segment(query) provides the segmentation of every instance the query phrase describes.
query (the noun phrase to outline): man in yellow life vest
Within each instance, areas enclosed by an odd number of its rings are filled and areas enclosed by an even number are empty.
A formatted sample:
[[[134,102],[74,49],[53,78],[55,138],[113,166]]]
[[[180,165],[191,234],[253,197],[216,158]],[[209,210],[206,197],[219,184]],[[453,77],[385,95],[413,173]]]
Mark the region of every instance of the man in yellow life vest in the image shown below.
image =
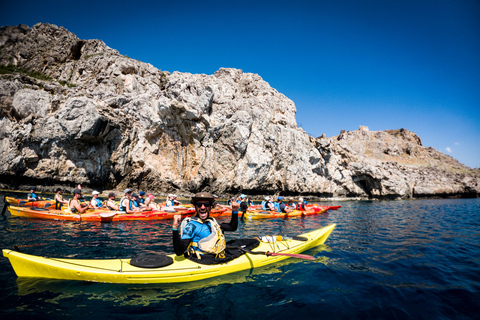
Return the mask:
[[[195,207],[196,213],[192,218],[186,218],[180,226],[181,215],[175,215],[172,226],[173,234],[173,242],[176,255],[193,255],[200,259],[206,255],[222,258],[226,247],[225,238],[222,231],[236,231],[238,224],[238,214],[239,204],[235,202],[232,203],[232,217],[230,222],[218,224],[214,218],[209,216],[214,200],[213,196],[207,192],[201,192],[192,197],[191,202]]]

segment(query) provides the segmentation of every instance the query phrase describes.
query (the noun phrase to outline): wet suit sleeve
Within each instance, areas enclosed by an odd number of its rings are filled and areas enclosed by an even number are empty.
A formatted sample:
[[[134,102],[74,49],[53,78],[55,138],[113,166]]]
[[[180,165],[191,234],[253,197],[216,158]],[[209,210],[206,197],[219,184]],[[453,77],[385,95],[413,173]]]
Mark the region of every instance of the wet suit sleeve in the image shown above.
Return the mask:
[[[234,212],[232,212],[232,218],[230,222],[228,223],[221,223],[220,226],[223,232],[224,231],[234,231],[237,229],[238,225],[238,211]]]
[[[183,255],[186,251],[191,241],[191,239],[182,239],[181,240],[180,235],[178,230],[174,230],[173,233],[173,240],[174,250],[176,255],[179,256]]]

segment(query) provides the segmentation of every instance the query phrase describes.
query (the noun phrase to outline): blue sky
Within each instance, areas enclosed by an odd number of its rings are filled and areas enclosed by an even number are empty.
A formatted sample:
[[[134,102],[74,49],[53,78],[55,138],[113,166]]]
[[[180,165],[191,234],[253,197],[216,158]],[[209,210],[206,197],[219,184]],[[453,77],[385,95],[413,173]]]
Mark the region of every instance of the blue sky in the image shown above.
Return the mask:
[[[406,128],[420,136],[424,146],[431,146],[471,167],[480,167],[480,2],[476,0],[358,1],[349,0],[309,1],[144,1],[31,1],[1,1],[0,6],[0,26],[24,24],[31,26],[41,21],[64,27],[82,39],[99,39],[122,54],[153,65],[161,70],[211,74],[223,66],[258,74],[273,87],[295,102],[297,109],[296,122],[311,136],[336,136],[342,129],[352,131],[364,124],[373,130]]]

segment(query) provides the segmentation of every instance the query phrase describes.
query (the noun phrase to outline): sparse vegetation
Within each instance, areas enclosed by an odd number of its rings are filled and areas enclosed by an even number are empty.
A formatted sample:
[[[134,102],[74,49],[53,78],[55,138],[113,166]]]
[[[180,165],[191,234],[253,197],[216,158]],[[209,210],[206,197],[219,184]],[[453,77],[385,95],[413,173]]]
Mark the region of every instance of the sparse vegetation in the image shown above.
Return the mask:
[[[67,87],[72,88],[72,87],[76,87],[76,85],[71,83],[65,82],[67,81],[59,80],[61,81],[57,81],[63,86],[67,85]]]
[[[6,65],[0,65],[0,74],[7,74],[20,73],[40,80],[44,80],[49,81],[53,79],[49,76],[37,71],[29,71],[18,68],[16,66],[10,65],[4,66]]]
[[[85,61],[86,60],[94,56],[102,56],[105,54],[103,53],[97,53],[93,54],[84,56]]]

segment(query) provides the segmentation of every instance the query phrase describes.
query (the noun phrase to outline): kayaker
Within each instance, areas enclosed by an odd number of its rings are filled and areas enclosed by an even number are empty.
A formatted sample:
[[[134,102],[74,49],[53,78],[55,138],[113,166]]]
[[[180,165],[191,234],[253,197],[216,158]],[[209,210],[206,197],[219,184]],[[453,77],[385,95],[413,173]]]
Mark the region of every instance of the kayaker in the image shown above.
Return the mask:
[[[57,210],[61,210],[63,204],[68,204],[68,201],[63,199],[62,193],[62,189],[61,188],[57,188],[56,193],[54,198],[55,200],[55,209]]]
[[[287,209],[286,210],[286,206],[284,202],[283,204],[283,197],[281,196],[280,195],[277,199],[277,201],[274,206],[275,206],[275,211],[283,213],[287,213],[291,211]]]
[[[30,192],[27,196],[27,200],[30,201],[38,201],[39,199],[38,194],[37,196],[35,192],[36,190],[35,186],[30,188]]]
[[[111,210],[113,211],[117,211],[119,210],[119,206],[115,203],[115,199],[116,195],[114,192],[110,192],[108,195],[108,200],[106,202],[106,207]]]
[[[146,209],[146,205],[140,202],[139,196],[137,194],[133,193],[132,198],[132,202],[135,208],[140,209],[138,210],[145,209]]]
[[[149,194],[146,199],[145,202],[146,208],[150,210],[158,210],[158,207],[154,200],[155,200],[155,196],[152,195],[154,194]]]
[[[244,221],[244,217],[247,211],[249,205],[248,204],[246,201],[246,197],[243,193],[240,197],[241,200],[240,204],[240,208],[242,212],[241,221]]]
[[[75,189],[73,192],[74,196],[73,199],[70,200],[69,204],[69,208],[72,213],[78,213],[80,214],[85,212],[88,208],[88,206],[83,206],[80,202],[81,196],[82,198],[82,193],[80,189]]]
[[[169,194],[167,197],[167,199],[165,203],[165,207],[173,207],[175,205],[173,199],[173,194]]]
[[[301,197],[300,196],[299,201],[296,206],[296,210],[298,210],[305,211],[306,209],[306,207],[303,201],[305,200]]]
[[[139,194],[139,198],[138,196],[137,202],[140,204],[145,204],[146,199],[144,198],[146,193],[144,191],[140,191]]]
[[[124,190],[124,197],[122,198],[120,202],[119,211],[129,214],[130,213],[135,213],[139,211],[139,209],[134,207],[133,200],[131,199],[132,195],[132,190],[128,188]]]
[[[175,253],[179,256],[184,254],[187,256],[192,255],[201,260],[202,256],[208,255],[207,259],[212,258],[223,257],[226,246],[225,238],[222,231],[236,231],[238,224],[238,214],[239,204],[235,202],[232,203],[232,217],[230,222],[218,224],[214,218],[209,216],[214,199],[210,193],[206,192],[201,192],[192,197],[191,202],[195,207],[196,213],[192,218],[186,218],[180,227],[181,215],[175,215],[172,226],[173,234],[173,242]]]
[[[173,200],[174,206],[180,206],[181,204],[182,203],[177,200],[177,195],[174,194],[173,196]]]
[[[241,194],[239,198],[237,199],[237,203],[239,203],[239,204],[243,202],[244,200],[245,202],[246,196],[245,194]]]
[[[219,206],[218,201],[217,203],[218,196],[214,194],[213,196],[214,200],[212,206],[212,208],[217,208],[215,207]]]
[[[103,206],[102,202],[99,198],[98,200],[98,195],[101,194],[97,191],[95,189],[92,193],[92,198],[90,202],[91,206],[96,209],[98,208],[102,208]]]
[[[227,201],[227,205],[229,206],[233,203],[236,202],[235,197],[236,196],[231,196]]]
[[[288,207],[294,210],[296,208],[296,204],[293,198],[289,198],[288,203]]]
[[[270,202],[271,198],[267,196],[263,202],[262,200],[262,210],[267,211],[273,211],[274,209],[274,205]]]

